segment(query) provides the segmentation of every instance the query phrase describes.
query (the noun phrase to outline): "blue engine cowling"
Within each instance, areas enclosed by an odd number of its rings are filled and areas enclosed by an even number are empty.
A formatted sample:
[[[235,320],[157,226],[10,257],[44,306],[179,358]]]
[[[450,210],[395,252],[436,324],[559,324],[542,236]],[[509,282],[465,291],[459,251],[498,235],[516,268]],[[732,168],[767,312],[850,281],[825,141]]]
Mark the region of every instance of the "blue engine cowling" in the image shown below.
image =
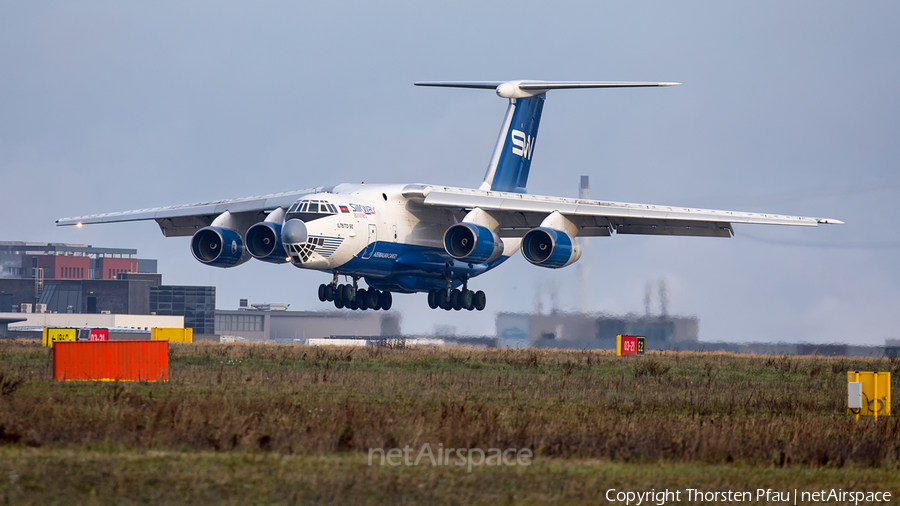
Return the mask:
[[[550,268],[561,268],[577,261],[581,255],[581,248],[569,235],[564,232],[544,227],[537,227],[527,232],[523,238],[522,245],[522,252],[527,261],[535,265]]]
[[[191,243],[191,251],[195,258],[203,264],[225,268],[234,266],[246,261],[244,257],[244,246],[240,234],[233,230],[210,226],[199,230],[193,236]]]
[[[250,227],[245,234],[245,242],[248,252],[256,259],[272,263],[280,264],[289,262],[285,253],[281,238],[282,225],[270,222],[260,222]]]
[[[445,250],[452,258],[472,263],[482,263],[489,262],[497,258],[502,254],[504,246],[498,235],[487,228],[470,223],[458,223],[449,227],[444,233],[443,242]]]

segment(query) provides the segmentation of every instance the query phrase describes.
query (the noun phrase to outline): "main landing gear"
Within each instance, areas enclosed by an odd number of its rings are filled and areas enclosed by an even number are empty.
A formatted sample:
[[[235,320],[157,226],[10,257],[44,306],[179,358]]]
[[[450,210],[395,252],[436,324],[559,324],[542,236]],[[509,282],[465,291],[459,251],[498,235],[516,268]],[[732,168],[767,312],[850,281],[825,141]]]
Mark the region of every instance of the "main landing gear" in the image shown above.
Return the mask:
[[[319,286],[318,291],[319,300],[323,302],[332,301],[335,307],[339,309],[345,307],[354,310],[378,309],[389,310],[392,305],[392,297],[391,292],[386,291],[382,292],[373,288],[365,289],[357,289],[355,280],[353,284],[323,284]]]
[[[486,294],[482,291],[472,291],[465,288],[448,290],[447,289],[435,290],[429,290],[428,295],[428,304],[431,309],[458,310],[465,309],[470,311],[475,310],[482,311],[486,305]]]

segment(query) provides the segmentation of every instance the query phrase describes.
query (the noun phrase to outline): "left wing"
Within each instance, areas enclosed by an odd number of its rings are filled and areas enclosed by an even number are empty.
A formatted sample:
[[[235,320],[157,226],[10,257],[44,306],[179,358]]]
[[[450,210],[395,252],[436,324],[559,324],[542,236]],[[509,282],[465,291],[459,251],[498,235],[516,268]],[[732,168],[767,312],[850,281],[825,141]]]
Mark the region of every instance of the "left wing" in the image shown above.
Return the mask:
[[[122,222],[148,220],[155,220],[166,237],[193,235],[196,231],[207,226],[221,213],[228,211],[240,221],[251,225],[265,218],[266,214],[277,208],[287,208],[301,196],[323,191],[322,187],[309,189],[240,198],[135,210],[115,213],[109,213],[57,219],[57,226],[65,226],[100,223]]]
[[[457,188],[440,186],[408,185],[403,192],[404,196],[418,200],[424,205],[463,211],[478,207],[486,211],[500,211],[500,235],[506,237],[521,237],[529,230],[539,225],[547,215],[555,211],[565,216],[578,226],[578,236],[609,236],[613,233],[622,234],[729,237],[733,235],[732,223],[807,226],[816,226],[820,224],[843,224],[840,220],[757,213],[700,209],[653,205],[623,203]]]

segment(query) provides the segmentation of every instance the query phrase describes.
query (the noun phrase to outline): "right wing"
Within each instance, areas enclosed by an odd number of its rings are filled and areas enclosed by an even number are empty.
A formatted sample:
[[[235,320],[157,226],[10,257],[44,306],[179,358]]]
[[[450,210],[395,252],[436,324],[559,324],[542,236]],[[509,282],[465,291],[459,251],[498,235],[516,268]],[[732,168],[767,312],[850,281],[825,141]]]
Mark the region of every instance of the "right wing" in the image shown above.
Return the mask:
[[[198,230],[207,226],[221,213],[228,211],[237,216],[240,221],[252,224],[265,218],[266,214],[278,208],[287,208],[302,196],[323,191],[320,187],[315,188],[233,199],[170,206],[58,219],[56,222],[58,226],[67,226],[87,224],[121,222],[148,220],[155,220],[166,237],[183,236],[191,236]]]
[[[730,237],[734,234],[731,223],[807,226],[822,224],[843,224],[839,220],[732,211],[710,210],[669,206],[623,203],[457,188],[439,186],[409,185],[403,191],[404,196],[418,200],[424,205],[464,212],[478,207],[485,211],[498,211],[501,220],[499,234],[504,237],[521,237],[529,230],[540,225],[545,217],[556,211],[573,221],[578,228],[578,236],[610,236],[614,232],[618,234]]]

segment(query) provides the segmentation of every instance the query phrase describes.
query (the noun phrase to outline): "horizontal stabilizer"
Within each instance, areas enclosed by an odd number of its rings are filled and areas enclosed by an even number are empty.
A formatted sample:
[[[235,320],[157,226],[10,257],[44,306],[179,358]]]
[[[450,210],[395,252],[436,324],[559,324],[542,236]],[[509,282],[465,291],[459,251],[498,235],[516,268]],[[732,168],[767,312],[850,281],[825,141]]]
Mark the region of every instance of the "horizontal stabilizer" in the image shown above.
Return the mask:
[[[413,83],[416,86],[446,87],[457,88],[493,89],[504,83],[504,81],[426,81]]]
[[[523,98],[544,93],[550,90],[563,89],[612,88],[674,86],[681,84],[672,82],[621,82],[599,81],[554,81],[520,80],[516,81],[429,81],[413,83],[418,86],[487,89],[495,89],[498,95],[505,98]]]

